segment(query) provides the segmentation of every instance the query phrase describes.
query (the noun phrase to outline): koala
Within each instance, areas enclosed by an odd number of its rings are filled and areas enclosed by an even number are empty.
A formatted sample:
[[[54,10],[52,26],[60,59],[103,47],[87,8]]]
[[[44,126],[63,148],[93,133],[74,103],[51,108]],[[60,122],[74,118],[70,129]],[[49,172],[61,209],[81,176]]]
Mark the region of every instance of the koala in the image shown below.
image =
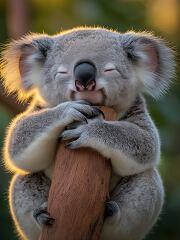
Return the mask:
[[[51,178],[54,166],[54,159],[58,141],[66,143],[68,148],[74,149],[87,147],[93,149],[111,161],[112,171],[109,190],[110,198],[105,207],[105,217],[100,240],[142,240],[156,222],[163,206],[164,192],[161,178],[156,168],[160,158],[160,141],[158,132],[148,112],[144,97],[145,93],[157,99],[167,90],[174,72],[174,54],[164,41],[146,32],[131,32],[122,33],[102,28],[87,28],[80,27],[51,36],[44,34],[31,34],[8,44],[2,54],[1,60],[3,81],[8,93],[16,92],[19,100],[24,101],[30,99],[27,110],[15,118],[8,128],[4,146],[4,158],[6,167],[15,174],[11,182],[9,190],[9,203],[12,216],[21,239],[35,240],[39,238],[43,224],[53,224],[54,220],[47,210],[48,193],[51,183]],[[117,121],[105,121],[98,106],[109,106],[117,112]]]

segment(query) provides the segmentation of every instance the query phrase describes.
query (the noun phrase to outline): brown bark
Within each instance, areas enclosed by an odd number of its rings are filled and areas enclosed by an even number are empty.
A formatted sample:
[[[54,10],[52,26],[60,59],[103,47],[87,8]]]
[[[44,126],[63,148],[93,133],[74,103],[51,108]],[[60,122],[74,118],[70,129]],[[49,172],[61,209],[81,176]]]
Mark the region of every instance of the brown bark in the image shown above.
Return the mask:
[[[56,220],[52,226],[44,226],[40,240],[95,240],[99,239],[104,217],[104,211],[105,203],[108,198],[109,182],[111,170],[110,162],[95,151],[88,149],[84,149],[70,150],[66,148],[61,144],[57,152],[55,167],[50,191],[49,195],[48,208],[50,215]],[[107,120],[114,120],[116,115],[112,109],[102,107]]]

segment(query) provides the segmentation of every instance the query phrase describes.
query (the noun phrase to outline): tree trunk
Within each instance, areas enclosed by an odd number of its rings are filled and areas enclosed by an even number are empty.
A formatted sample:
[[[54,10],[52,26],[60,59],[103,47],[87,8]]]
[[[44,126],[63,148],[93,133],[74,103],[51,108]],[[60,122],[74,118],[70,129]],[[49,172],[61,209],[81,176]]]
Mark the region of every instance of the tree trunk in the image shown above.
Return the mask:
[[[48,210],[50,214],[55,220],[53,226],[44,226],[40,240],[95,240],[99,239],[104,218],[104,211],[105,203],[108,199],[109,195],[109,181],[111,172],[111,168],[109,160],[105,159],[98,153],[90,149],[82,149],[72,150],[65,148],[63,144],[61,144],[57,152],[55,167],[52,180],[52,183],[49,195],[48,205]],[[113,110],[105,107],[102,108],[107,120],[114,120],[116,115]]]

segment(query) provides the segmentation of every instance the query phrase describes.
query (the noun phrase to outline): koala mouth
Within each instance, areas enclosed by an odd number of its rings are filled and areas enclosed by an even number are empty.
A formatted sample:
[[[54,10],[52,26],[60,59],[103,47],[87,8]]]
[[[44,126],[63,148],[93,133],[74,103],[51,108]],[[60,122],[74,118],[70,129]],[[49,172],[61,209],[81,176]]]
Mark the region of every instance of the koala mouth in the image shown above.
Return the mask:
[[[98,89],[100,90],[90,91],[86,90],[84,91],[78,92],[80,91],[72,91],[71,94],[71,99],[74,100],[85,100],[95,105],[104,105],[105,97],[105,95],[103,89]]]

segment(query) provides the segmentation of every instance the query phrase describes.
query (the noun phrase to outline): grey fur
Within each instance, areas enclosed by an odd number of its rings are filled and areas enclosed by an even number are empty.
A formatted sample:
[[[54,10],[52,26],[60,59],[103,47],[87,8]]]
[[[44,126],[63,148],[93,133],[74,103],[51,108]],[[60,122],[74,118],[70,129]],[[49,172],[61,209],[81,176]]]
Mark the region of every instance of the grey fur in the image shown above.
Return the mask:
[[[50,180],[42,173],[35,173],[37,174],[21,175],[15,175],[12,180],[10,188],[11,192],[10,201],[11,209],[11,213],[19,234],[22,239],[34,240],[38,239],[40,232],[41,228],[40,227],[35,220],[33,216],[34,212],[45,204],[44,200],[47,200],[50,184]]]
[[[101,239],[106,240],[111,239],[116,240],[120,239],[125,240],[132,240],[143,239],[148,232],[156,221],[161,209],[163,202],[164,193],[163,192],[163,188],[160,177],[156,170],[151,169],[142,173],[122,178],[119,183],[110,195],[111,199],[117,203],[119,207],[119,211],[114,218],[107,218],[104,225]],[[116,228],[114,227],[115,223],[118,224]]]
[[[138,171],[146,170],[147,168],[155,166],[160,157],[160,149],[159,138],[156,129],[149,116],[147,112],[145,104],[141,97],[138,97],[133,105],[121,119],[121,121],[113,121],[113,122],[98,120],[92,120],[87,123],[72,130],[67,130],[63,131],[62,136],[62,140],[66,140],[70,141],[76,138],[76,140],[70,143],[69,146],[71,149],[82,147],[90,147],[94,149],[99,152],[107,158],[111,159],[113,169],[118,175],[122,176],[129,175],[129,165],[128,158],[132,159],[132,161],[136,161],[141,165],[141,169],[137,164],[137,168],[131,169],[131,175],[140,172]],[[122,161],[122,154],[128,157],[123,163],[125,168],[127,163],[127,169],[123,169],[121,165],[118,169],[116,164],[114,165],[115,162]],[[114,150],[118,151],[113,157],[112,152],[116,151]]]
[[[21,171],[30,172],[22,176],[16,174],[16,180],[12,182],[10,190],[10,204],[17,227],[21,233],[29,239],[38,239],[39,226],[35,220],[29,217],[29,223],[24,225],[23,219],[31,216],[46,204],[50,183],[44,180],[45,188],[39,179],[42,171],[50,178],[53,170],[53,160],[56,148],[56,143],[61,134],[61,141],[69,140],[69,148],[89,147],[98,151],[104,156],[111,159],[113,170],[110,188],[110,201],[114,201],[119,209],[114,215],[105,219],[102,234],[102,239],[138,240],[143,238],[151,228],[158,218],[163,202],[163,187],[158,173],[155,169],[160,157],[160,144],[158,132],[148,113],[142,93],[147,93],[156,97],[166,90],[174,71],[173,52],[160,40],[147,33],[137,33],[131,32],[123,34],[99,28],[79,28],[53,36],[43,35],[31,35],[8,45],[2,56],[2,62],[4,82],[9,92],[18,92],[20,100],[27,99],[30,95],[34,99],[27,111],[16,118],[10,126],[5,143],[4,156],[7,167],[17,172]],[[75,91],[73,70],[78,61],[92,61],[96,67],[96,89],[88,96]],[[105,105],[114,108],[118,114],[118,119],[112,122],[108,122],[102,119],[100,112],[93,105]],[[29,235],[29,224],[34,226],[34,230]],[[37,206],[35,211],[34,200]],[[42,109],[37,109],[38,104]],[[87,101],[92,102],[91,106]],[[11,73],[12,68],[15,72]]]
[[[57,141],[60,133],[64,130],[66,126],[70,124],[74,121],[86,121],[86,117],[92,117],[96,116],[100,114],[96,107],[86,104],[82,101],[76,101],[68,102],[62,103],[55,107],[38,111],[32,112],[34,113],[28,111],[24,114],[17,118],[13,124],[16,128],[13,127],[12,131],[10,130],[9,140],[7,148],[9,149],[8,154],[14,166],[19,168],[25,171],[31,172],[35,172],[44,170],[48,168],[53,161],[53,159]],[[44,150],[39,154],[35,155],[39,147]],[[35,142],[40,142],[40,146],[33,143]],[[28,158],[26,153],[29,153],[32,152]],[[48,153],[46,150],[48,146]]]

